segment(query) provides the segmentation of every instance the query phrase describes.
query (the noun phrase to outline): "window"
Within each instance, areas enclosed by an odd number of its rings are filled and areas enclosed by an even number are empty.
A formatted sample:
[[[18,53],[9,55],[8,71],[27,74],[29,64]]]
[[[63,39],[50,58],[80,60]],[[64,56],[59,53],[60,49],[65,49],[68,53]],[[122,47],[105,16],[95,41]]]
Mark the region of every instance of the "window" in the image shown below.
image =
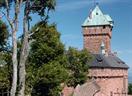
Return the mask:
[[[104,25],[103,28],[104,29],[107,27]]]
[[[110,95],[111,96],[113,96],[113,92],[111,90]]]

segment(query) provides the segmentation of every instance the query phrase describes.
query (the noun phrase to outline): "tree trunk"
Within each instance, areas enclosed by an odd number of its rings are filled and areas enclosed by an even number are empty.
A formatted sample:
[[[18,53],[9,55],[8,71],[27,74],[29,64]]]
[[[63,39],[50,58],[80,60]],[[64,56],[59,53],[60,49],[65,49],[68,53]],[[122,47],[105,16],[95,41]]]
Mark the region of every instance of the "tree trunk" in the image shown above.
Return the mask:
[[[14,8],[15,12],[14,20],[11,20],[15,22],[11,23],[11,21],[9,22],[11,26],[12,30],[12,39],[13,51],[12,56],[13,70],[12,84],[11,89],[10,95],[13,96],[14,96],[16,95],[17,83],[18,78],[17,80],[18,72],[18,67],[17,52],[17,38],[16,34],[18,30],[18,22],[19,8],[19,1],[17,0],[16,1],[15,10]],[[7,17],[9,14],[9,10],[7,7],[7,15],[8,13]],[[8,4],[8,1],[6,0],[8,6],[6,7],[10,6]]]
[[[15,96],[17,85],[17,44],[16,35],[16,31],[13,31],[12,38],[13,43],[12,41],[13,47],[13,52],[12,56],[13,68],[13,72],[12,83],[10,95],[13,96]]]
[[[24,27],[25,31],[24,34],[24,38],[23,42],[20,56],[19,69],[19,85],[18,96],[24,96],[25,86],[25,77],[26,73],[25,68],[25,64],[27,59],[28,53],[28,35],[27,26],[25,22],[27,20],[24,20]]]
[[[28,12],[27,8],[29,3],[28,0],[26,2],[24,15],[23,24],[23,31],[24,35],[22,45],[20,56],[19,69],[19,87],[18,96],[25,96],[24,92],[25,94],[24,90],[25,92],[25,77],[26,73],[25,68],[25,64],[27,59],[28,53],[28,45],[29,47],[28,42]]]

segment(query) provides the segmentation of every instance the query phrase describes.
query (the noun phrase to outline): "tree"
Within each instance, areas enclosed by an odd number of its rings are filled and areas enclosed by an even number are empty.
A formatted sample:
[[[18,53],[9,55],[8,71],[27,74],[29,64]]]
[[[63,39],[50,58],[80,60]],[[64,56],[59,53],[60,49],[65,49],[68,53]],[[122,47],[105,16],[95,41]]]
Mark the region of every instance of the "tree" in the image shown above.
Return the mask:
[[[28,35],[30,28],[30,22],[29,22],[31,18],[29,15],[32,13],[37,13],[42,17],[43,21],[46,21],[47,23],[48,14],[50,10],[54,10],[55,6],[55,0],[0,0],[0,7],[5,9],[5,11],[0,10],[2,11],[1,12],[6,18],[8,22],[8,24],[11,30],[12,38],[12,54],[13,72],[12,82],[11,93],[10,91],[11,96],[15,96],[16,92],[17,84],[17,77],[19,72],[19,86],[18,95],[20,96],[24,96],[25,84],[25,63],[27,59],[28,53],[28,43],[29,33]],[[22,23],[23,25],[23,37],[22,46],[20,54],[20,58],[17,58],[17,38],[16,34],[18,31],[18,27],[19,23]],[[24,10],[23,21],[21,21],[18,19],[20,15],[20,12],[22,12],[22,7],[24,7]],[[12,18],[12,16],[11,11],[14,10],[14,14]],[[19,70],[16,68],[18,68],[18,64],[19,66]],[[24,6],[21,6],[22,5]],[[13,10],[10,10],[11,9]],[[19,64],[18,63],[19,61]]]
[[[64,67],[66,59],[67,58],[64,58],[64,46],[61,42],[60,39],[60,35],[56,28],[56,25],[54,24],[49,25],[42,21],[42,22],[37,23],[32,29],[32,34],[30,40],[32,41],[30,45],[31,47],[29,55],[29,58],[27,66],[27,80],[26,85],[27,83],[27,94],[32,93],[33,96],[40,96],[44,95],[45,96],[58,96],[59,93],[61,89],[61,83],[67,82],[66,81],[69,76],[68,75],[68,70]]]
[[[68,51],[66,53],[67,58],[68,62],[66,67],[70,70],[71,75],[69,79],[67,84],[70,86],[72,86],[76,87],[77,85],[78,84],[82,84],[86,82],[87,78],[88,70],[90,61],[92,60],[92,57],[89,52],[85,49],[78,51],[77,49],[70,47]]]
[[[128,88],[128,94],[132,94],[132,83],[129,83]]]

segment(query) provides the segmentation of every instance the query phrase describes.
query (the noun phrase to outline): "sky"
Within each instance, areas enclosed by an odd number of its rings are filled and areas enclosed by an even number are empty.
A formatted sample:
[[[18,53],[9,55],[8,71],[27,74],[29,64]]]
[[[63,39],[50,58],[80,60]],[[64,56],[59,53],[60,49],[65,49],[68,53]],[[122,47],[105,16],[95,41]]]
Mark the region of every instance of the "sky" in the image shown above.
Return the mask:
[[[104,14],[109,14],[112,18],[114,21],[114,26],[112,34],[111,45],[112,50],[113,52],[117,52],[118,57],[119,57],[128,64],[130,68],[129,70],[129,74],[132,74],[132,0],[57,0],[56,10],[50,14],[50,22],[53,22],[57,24],[57,28],[58,30],[61,34],[61,40],[65,45],[67,49],[70,46],[80,49],[84,48],[83,47],[83,38],[81,25],[90,13],[89,11],[95,7],[95,2],[98,2],[100,8]]]

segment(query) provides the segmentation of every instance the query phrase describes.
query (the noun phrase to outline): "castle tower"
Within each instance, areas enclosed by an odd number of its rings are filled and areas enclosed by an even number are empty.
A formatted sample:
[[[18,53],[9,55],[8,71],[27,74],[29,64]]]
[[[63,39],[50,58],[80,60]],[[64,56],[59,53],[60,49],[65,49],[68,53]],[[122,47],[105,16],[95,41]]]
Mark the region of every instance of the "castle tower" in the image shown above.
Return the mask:
[[[85,21],[82,26],[83,31],[84,43],[84,48],[88,49],[93,55],[93,57],[94,57],[92,61],[87,64],[89,64],[88,77],[88,82],[82,85],[78,85],[75,89],[72,87],[70,87],[70,88],[66,86],[63,91],[63,96],[69,96],[72,94],[74,95],[72,96],[127,96],[128,78],[128,68],[129,68],[124,61],[123,61],[115,55],[111,52],[111,46],[110,47],[111,36],[113,25],[113,21],[109,15],[104,15],[97,4],[96,7],[90,13],[90,14]],[[110,52],[112,53],[108,54]],[[71,93],[68,95],[67,94]]]
[[[94,57],[93,61],[89,64],[89,72],[88,77],[90,78],[94,78],[95,83],[100,87],[100,91],[96,92],[95,92],[94,96],[127,96],[128,77],[128,68],[129,68],[125,63],[125,62],[120,59],[115,55],[111,53],[111,37],[113,25],[113,21],[109,15],[105,15],[100,9],[98,5],[96,5],[94,9],[90,12],[90,14],[84,22],[82,26],[83,31],[84,47],[85,48],[89,50],[93,55]],[[82,94],[85,92],[83,91],[82,91]],[[80,95],[80,96],[84,96],[82,95]],[[108,54],[109,53],[111,54]]]
[[[91,11],[89,16],[87,18],[82,25],[83,32],[84,42],[84,48],[88,49],[91,53],[97,54],[100,53],[100,47],[103,40],[106,49],[105,49],[107,53],[111,52],[111,46],[110,42],[111,40],[111,36],[113,25],[113,21],[109,15],[107,15],[103,14],[98,5],[95,6],[97,7],[93,8],[95,9]]]

